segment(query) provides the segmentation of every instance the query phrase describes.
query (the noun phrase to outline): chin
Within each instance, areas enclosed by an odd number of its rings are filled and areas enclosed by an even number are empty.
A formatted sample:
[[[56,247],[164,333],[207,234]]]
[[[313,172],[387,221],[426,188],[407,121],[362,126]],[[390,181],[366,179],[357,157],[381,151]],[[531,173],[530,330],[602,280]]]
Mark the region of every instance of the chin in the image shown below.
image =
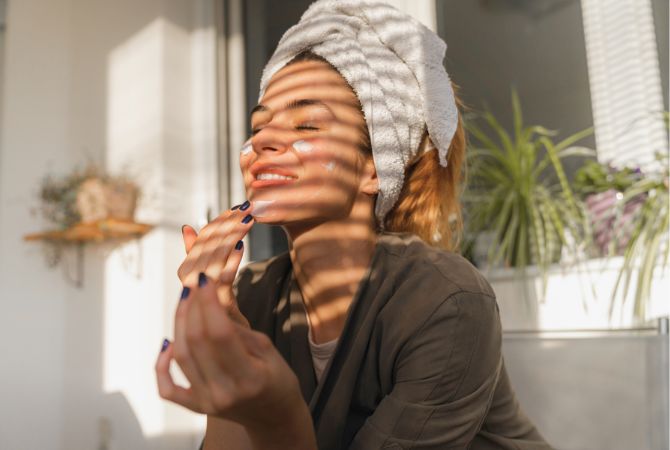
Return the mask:
[[[310,228],[323,222],[324,221],[313,217],[303,217],[299,218],[293,217],[289,217],[279,212],[275,215],[262,217],[255,217],[255,223],[260,223],[272,226],[280,226],[284,228],[288,227],[292,229],[296,227],[301,228]]]

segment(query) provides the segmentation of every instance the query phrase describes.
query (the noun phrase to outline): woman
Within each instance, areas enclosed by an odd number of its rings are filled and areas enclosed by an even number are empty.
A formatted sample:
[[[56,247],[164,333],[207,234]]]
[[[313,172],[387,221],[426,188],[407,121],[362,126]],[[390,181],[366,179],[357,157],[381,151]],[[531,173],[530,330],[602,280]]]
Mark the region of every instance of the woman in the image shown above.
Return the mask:
[[[198,234],[190,227],[183,228],[187,256],[178,273],[185,287],[176,312],[174,344],[166,340],[156,363],[159,394],[164,398],[208,416],[203,449],[367,449],[389,448],[446,449],[550,449],[519,407],[507,375],[501,353],[501,328],[494,292],[480,273],[456,252],[461,224],[459,197],[465,138],[452,88],[441,63],[446,45],[422,25],[389,6],[348,0],[322,0],[312,4],[296,26],[286,32],[264,72],[259,105],[251,112],[252,135],[239,156],[249,201],[221,214]],[[237,274],[243,249],[242,239],[256,222],[281,226],[287,236],[290,250],[267,260],[250,263]],[[188,389],[175,385],[167,369],[174,357],[191,384]],[[444,92],[434,87],[446,79],[449,95],[436,98],[427,94]],[[409,54],[418,48],[423,52],[421,64]]]

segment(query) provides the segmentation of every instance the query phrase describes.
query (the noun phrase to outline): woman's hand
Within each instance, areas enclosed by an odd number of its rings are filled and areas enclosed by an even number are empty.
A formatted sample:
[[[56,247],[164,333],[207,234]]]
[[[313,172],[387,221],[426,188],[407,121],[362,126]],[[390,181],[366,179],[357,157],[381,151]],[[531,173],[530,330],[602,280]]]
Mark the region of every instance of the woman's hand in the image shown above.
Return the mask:
[[[202,273],[198,287],[186,288],[184,298],[180,301],[176,311],[174,341],[171,345],[167,339],[155,365],[159,395],[163,398],[184,406],[192,411],[238,422],[250,431],[253,440],[255,430],[262,430],[261,434],[279,433],[297,417],[301,417],[304,426],[306,404],[302,397],[297,377],[266,335],[243,326],[233,321],[218,300],[215,284]],[[169,364],[174,357],[190,384],[189,388],[176,386],[169,372]]]
[[[181,228],[187,256],[180,266],[177,272],[183,286],[196,286],[198,279],[198,274],[202,272],[212,279],[216,286],[219,300],[227,310],[231,318],[243,326],[249,327],[249,322],[239,310],[232,288],[242,258],[243,248],[243,239],[254,223],[252,214],[252,206],[248,201],[226,211],[204,227],[198,235],[192,227],[185,225]]]
[[[311,415],[302,395],[297,377],[266,335],[252,330],[247,320],[239,311],[232,287],[242,256],[241,240],[252,226],[250,204],[245,201],[244,210],[233,209],[224,213],[205,227],[199,235],[191,227],[185,226],[182,230],[187,256],[177,272],[185,287],[176,311],[174,341],[173,345],[166,339],[155,365],[159,396],[199,413],[236,422],[245,427],[254,448],[267,450],[288,448],[316,450],[316,442],[313,429],[305,424],[311,424]],[[169,371],[170,363],[174,357],[191,385],[187,389],[175,384]]]

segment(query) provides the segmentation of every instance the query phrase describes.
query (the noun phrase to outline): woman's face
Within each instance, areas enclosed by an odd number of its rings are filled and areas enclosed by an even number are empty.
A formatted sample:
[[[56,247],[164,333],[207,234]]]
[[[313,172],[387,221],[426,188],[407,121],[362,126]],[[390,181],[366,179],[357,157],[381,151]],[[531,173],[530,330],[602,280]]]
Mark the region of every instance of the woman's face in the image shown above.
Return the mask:
[[[365,126],[364,118],[358,107],[358,99],[342,77],[322,61],[301,61],[282,68],[273,76],[259,105],[252,110],[251,119],[252,137],[245,143],[239,157],[248,199],[254,203],[254,215],[257,222],[274,224],[309,223],[313,224],[350,217],[356,201],[370,199],[377,191],[377,181],[372,160],[361,156],[359,147],[362,137],[361,128]],[[289,179],[264,179],[278,174]]]

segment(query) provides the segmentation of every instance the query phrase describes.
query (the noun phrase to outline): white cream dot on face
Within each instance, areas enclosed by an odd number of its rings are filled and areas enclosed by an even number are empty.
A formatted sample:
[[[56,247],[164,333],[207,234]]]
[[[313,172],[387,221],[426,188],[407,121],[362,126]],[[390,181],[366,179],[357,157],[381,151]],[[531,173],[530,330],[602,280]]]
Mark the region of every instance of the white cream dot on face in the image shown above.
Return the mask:
[[[313,145],[310,143],[306,141],[302,140],[298,140],[292,144],[293,148],[300,152],[304,153],[311,152],[313,149]]]
[[[336,164],[334,161],[331,161],[325,164],[323,164],[321,165],[327,169],[327,170],[332,172],[333,171]]]
[[[257,217],[264,217],[268,216],[267,210],[270,205],[276,201],[272,200],[258,200],[253,202],[253,215]]]
[[[245,155],[249,154],[252,150],[252,146],[250,141],[247,141],[243,146],[241,150],[241,152],[244,156]]]

